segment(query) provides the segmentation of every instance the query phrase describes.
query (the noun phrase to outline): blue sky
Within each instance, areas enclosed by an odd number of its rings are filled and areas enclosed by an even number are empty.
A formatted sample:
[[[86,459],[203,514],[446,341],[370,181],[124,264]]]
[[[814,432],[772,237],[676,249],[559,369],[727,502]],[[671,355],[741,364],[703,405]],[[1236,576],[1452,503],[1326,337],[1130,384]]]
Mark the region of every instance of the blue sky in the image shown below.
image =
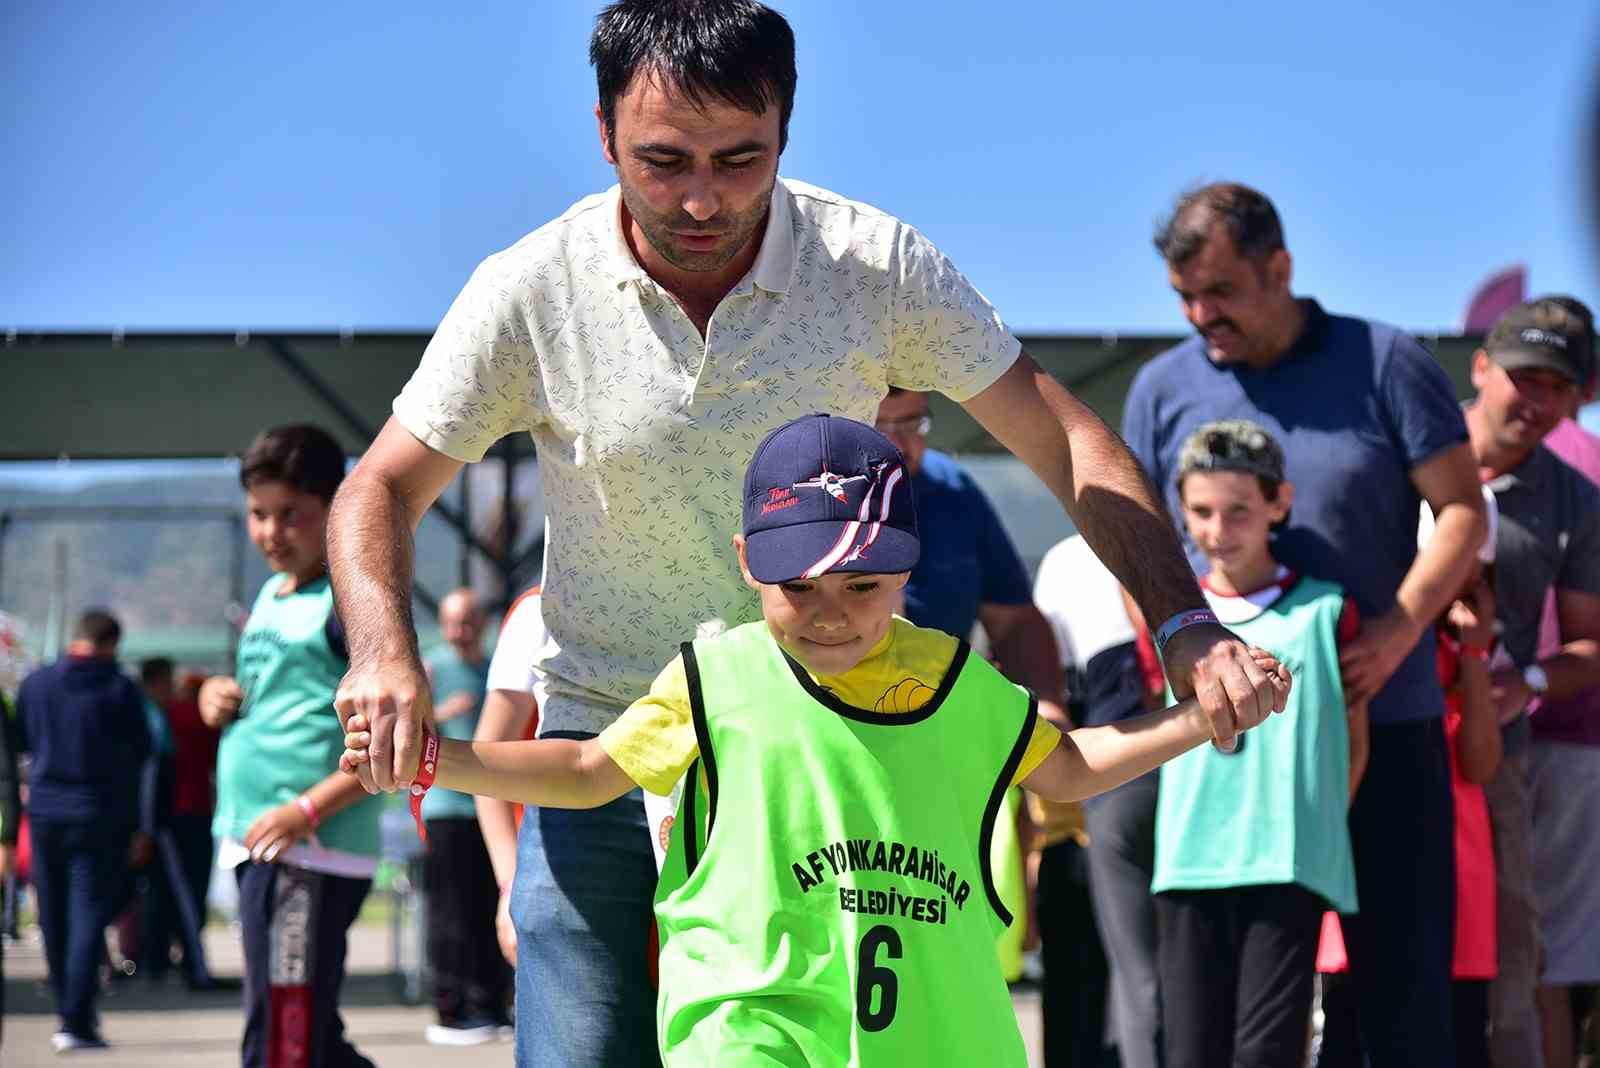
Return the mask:
[[[1580,202],[1581,124],[1600,70],[1600,9],[1589,0],[1349,0],[1332,6],[1253,0],[1227,5],[1025,0],[779,0],[799,36],[800,91],[783,171],[877,205],[914,223],[945,249],[1020,331],[1162,331],[1183,327],[1148,242],[1152,224],[1176,191],[1199,180],[1234,177],[1266,189],[1283,213],[1300,287],[1333,307],[1426,330],[1455,328],[1472,287],[1494,267],[1526,262],[1533,287],[1600,298],[1600,259]],[[598,4],[588,0],[477,0],[458,14],[441,4],[8,1],[0,18],[0,328],[431,328],[478,261],[612,180],[596,146],[585,44]]]

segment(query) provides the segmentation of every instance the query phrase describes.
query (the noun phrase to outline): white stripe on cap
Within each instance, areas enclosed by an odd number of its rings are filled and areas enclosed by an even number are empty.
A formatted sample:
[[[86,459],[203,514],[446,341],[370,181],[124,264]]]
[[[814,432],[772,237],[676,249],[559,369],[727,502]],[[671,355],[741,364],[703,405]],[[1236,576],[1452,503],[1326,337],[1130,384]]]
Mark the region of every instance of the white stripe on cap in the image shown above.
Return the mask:
[[[879,483],[875,479],[862,500],[856,519],[846,524],[840,536],[824,556],[802,573],[801,578],[816,578],[830,570],[844,559],[862,525],[871,513],[871,503],[874,491],[878,488]]]
[[[897,485],[902,479],[902,469],[897,464],[883,482],[883,497],[879,512],[878,520],[872,523],[867,537],[862,544],[847,556],[841,563],[851,562],[863,555],[878,536],[891,510],[893,495]]]

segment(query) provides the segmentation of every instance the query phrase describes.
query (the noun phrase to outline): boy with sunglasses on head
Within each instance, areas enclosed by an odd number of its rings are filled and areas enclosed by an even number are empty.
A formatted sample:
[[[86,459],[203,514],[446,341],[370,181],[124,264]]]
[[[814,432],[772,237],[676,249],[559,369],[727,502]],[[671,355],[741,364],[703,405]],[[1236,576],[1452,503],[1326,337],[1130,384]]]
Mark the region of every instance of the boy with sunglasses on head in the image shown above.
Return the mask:
[[[1212,737],[1208,722],[1193,700],[1121,725],[1061,732],[1038,716],[1033,699],[952,636],[914,626],[893,613],[920,550],[916,513],[899,451],[875,429],[846,419],[814,414],[785,424],[762,440],[745,475],[743,533],[733,538],[744,580],[759,594],[764,619],[685,644],[642,699],[596,739],[461,744],[425,737],[413,798],[433,784],[542,806],[597,807],[638,786],[660,793],[688,774],[655,902],[661,937],[658,1043],[668,1066],[750,1062],[878,1065],[960,1063],[1024,1065],[1025,1051],[993,948],[996,931],[1012,920],[996,894],[987,849],[1003,796],[1014,782],[1058,800],[1078,798],[1112,787]],[[370,733],[359,713],[347,722],[346,771],[369,760]],[[1288,672],[1259,650],[1255,661],[1273,680],[1277,706],[1287,700]],[[1253,728],[1267,709],[1238,724]]]
[[[1162,766],[1153,877],[1166,1063],[1172,1068],[1202,1068],[1230,1064],[1295,1064],[1302,1061],[1312,1000],[1314,964],[1322,913],[1331,906],[1342,912],[1356,911],[1355,875],[1346,812],[1362,770],[1367,709],[1347,706],[1339,669],[1339,646],[1357,632],[1354,606],[1337,585],[1287,570],[1272,557],[1271,532],[1287,520],[1293,498],[1282,449],[1261,426],[1243,419],[1205,423],[1186,440],[1179,455],[1177,482],[1188,532],[1212,566],[1200,583],[1217,618],[1253,645],[1267,648],[1295,672],[1295,688],[1279,721],[1242,738],[1230,753],[1204,746]],[[1206,833],[1219,825],[1232,825],[1228,834]]]

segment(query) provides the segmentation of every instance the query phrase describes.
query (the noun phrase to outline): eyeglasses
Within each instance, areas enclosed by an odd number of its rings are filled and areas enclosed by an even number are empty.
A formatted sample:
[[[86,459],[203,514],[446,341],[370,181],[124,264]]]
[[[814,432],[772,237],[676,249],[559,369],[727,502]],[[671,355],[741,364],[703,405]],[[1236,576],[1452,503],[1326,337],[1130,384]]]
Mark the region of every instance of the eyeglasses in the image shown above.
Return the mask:
[[[907,435],[927,436],[932,429],[932,420],[930,415],[895,420],[877,420],[874,425],[877,431],[889,437]]]

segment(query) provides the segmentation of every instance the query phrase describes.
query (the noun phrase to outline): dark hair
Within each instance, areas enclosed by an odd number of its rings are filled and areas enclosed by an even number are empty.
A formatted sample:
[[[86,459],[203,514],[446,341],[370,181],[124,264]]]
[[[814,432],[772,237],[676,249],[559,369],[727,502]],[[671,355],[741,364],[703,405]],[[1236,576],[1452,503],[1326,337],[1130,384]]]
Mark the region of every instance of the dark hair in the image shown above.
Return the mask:
[[[589,57],[597,76],[599,106],[609,142],[614,146],[616,101],[640,71],[648,70],[700,108],[712,97],[758,115],[775,103],[780,117],[780,152],[786,143],[796,83],[794,35],[781,14],[753,0],[618,0],[599,13],[590,44]]]
[[[103,608],[90,608],[82,613],[75,624],[73,635],[75,639],[88,640],[97,648],[105,648],[116,645],[120,641],[122,630],[120,623],[109,611]]]
[[[174,663],[170,658],[162,657],[155,657],[142,660],[139,666],[141,681],[148,686],[163,682],[173,682],[175,667]]]
[[[1572,296],[1564,294],[1554,294],[1538,298],[1535,303],[1543,301],[1557,305],[1574,315],[1581,321],[1587,340],[1587,372],[1582,386],[1586,388],[1593,384],[1600,361],[1600,340],[1596,336],[1595,321],[1593,313],[1587,304]]]
[[[1171,214],[1158,224],[1154,237],[1154,246],[1169,265],[1182,266],[1205,248],[1214,224],[1221,223],[1241,255],[1256,261],[1286,247],[1280,219],[1271,201],[1259,191],[1239,183],[1216,183],[1190,190],[1179,197]]]
[[[309,423],[270,428],[257,436],[246,451],[240,466],[240,484],[248,491],[255,483],[267,481],[283,482],[302,492],[313,494],[330,503],[345,472],[345,455],[341,445],[326,431]]]

